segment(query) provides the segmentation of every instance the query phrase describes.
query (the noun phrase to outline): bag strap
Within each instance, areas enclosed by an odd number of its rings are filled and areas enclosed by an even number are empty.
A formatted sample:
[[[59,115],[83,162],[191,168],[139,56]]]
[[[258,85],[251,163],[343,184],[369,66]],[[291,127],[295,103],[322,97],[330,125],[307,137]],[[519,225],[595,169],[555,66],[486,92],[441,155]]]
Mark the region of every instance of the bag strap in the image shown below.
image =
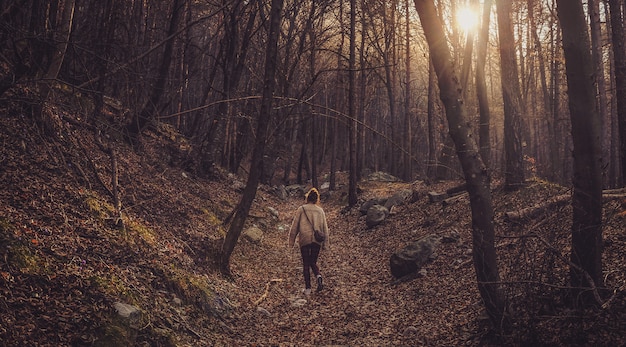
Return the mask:
[[[313,224],[310,220],[306,212],[306,210],[303,205],[302,208],[304,214],[306,218],[309,223],[310,225],[311,223],[312,228],[315,229],[314,225]]]

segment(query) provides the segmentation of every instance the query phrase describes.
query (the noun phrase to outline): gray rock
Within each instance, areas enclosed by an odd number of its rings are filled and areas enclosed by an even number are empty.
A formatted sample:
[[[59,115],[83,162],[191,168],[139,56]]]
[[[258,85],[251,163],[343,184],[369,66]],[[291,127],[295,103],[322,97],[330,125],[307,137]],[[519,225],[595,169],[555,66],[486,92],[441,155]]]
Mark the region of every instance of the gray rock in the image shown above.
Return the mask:
[[[262,307],[258,306],[256,310],[259,313],[267,317],[271,317],[272,315],[268,310]]]
[[[387,200],[384,205],[390,211],[392,207],[398,205],[402,205],[408,202],[411,198],[413,194],[413,191],[409,189],[402,189]]]
[[[382,198],[374,198],[365,202],[360,206],[359,211],[362,215],[366,215],[370,207],[374,206],[375,205],[380,205],[384,206],[386,202],[386,199]]]
[[[264,234],[262,230],[258,227],[256,226],[252,226],[244,231],[243,236],[251,242],[257,244],[261,242],[263,238]]]
[[[368,228],[373,227],[381,223],[389,215],[389,211],[386,207],[379,205],[373,205],[368,209],[366,219],[366,224]]]
[[[390,258],[390,264],[391,272],[394,277],[399,278],[419,271],[423,265],[429,261],[439,243],[439,238],[434,235],[428,235],[409,244],[394,253]]]
[[[275,219],[279,219],[279,214],[278,210],[277,210],[274,208],[270,206],[271,207],[267,207],[268,210],[273,217],[275,217]]]
[[[120,302],[114,302],[113,306],[117,312],[120,317],[125,318],[133,322],[138,321],[141,316],[141,311],[138,307]]]
[[[397,182],[401,181],[400,179],[390,174],[383,172],[379,171],[371,174],[367,176],[367,180],[371,181],[390,182]]]

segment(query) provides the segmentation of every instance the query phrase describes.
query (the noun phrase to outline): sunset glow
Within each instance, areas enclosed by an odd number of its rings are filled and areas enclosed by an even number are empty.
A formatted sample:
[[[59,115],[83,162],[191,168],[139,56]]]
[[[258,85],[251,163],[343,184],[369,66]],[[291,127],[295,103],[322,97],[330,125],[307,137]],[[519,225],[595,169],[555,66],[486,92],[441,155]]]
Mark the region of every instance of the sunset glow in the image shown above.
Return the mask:
[[[456,16],[456,24],[463,32],[467,32],[475,30],[478,28],[479,22],[479,16],[477,12],[473,9],[469,7],[463,7],[458,10]]]

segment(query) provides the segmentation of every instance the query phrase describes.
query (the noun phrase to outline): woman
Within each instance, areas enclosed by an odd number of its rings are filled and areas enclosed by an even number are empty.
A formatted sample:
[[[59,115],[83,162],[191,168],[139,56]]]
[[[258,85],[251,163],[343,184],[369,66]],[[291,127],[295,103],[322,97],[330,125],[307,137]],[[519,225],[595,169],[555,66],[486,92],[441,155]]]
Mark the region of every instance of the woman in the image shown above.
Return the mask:
[[[320,196],[317,188],[311,188],[305,196],[306,203],[297,209],[290,229],[289,238],[289,250],[293,248],[297,236],[298,238],[298,243],[301,251],[305,285],[304,294],[308,296],[311,292],[311,281],[310,270],[312,270],[317,280],[317,292],[323,289],[322,277],[317,262],[320,250],[325,244],[329,244],[329,235],[327,223],[324,211],[319,205]],[[314,232],[315,227],[326,235],[325,241],[319,242],[315,239]]]

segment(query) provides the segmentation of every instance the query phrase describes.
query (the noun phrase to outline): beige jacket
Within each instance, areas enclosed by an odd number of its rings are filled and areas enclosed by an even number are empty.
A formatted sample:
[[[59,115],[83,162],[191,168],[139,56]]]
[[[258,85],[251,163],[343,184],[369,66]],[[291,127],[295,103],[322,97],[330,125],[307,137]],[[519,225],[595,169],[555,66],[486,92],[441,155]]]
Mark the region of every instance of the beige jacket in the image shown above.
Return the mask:
[[[294,245],[297,236],[299,247],[300,247],[313,243],[321,244],[315,240],[313,227],[309,222],[306,217],[319,229],[323,231],[326,235],[325,246],[331,245],[330,244],[329,232],[324,211],[320,206],[308,203],[299,207],[296,211],[289,233],[289,248],[291,249]],[[306,216],[304,214],[303,210],[306,210]]]

